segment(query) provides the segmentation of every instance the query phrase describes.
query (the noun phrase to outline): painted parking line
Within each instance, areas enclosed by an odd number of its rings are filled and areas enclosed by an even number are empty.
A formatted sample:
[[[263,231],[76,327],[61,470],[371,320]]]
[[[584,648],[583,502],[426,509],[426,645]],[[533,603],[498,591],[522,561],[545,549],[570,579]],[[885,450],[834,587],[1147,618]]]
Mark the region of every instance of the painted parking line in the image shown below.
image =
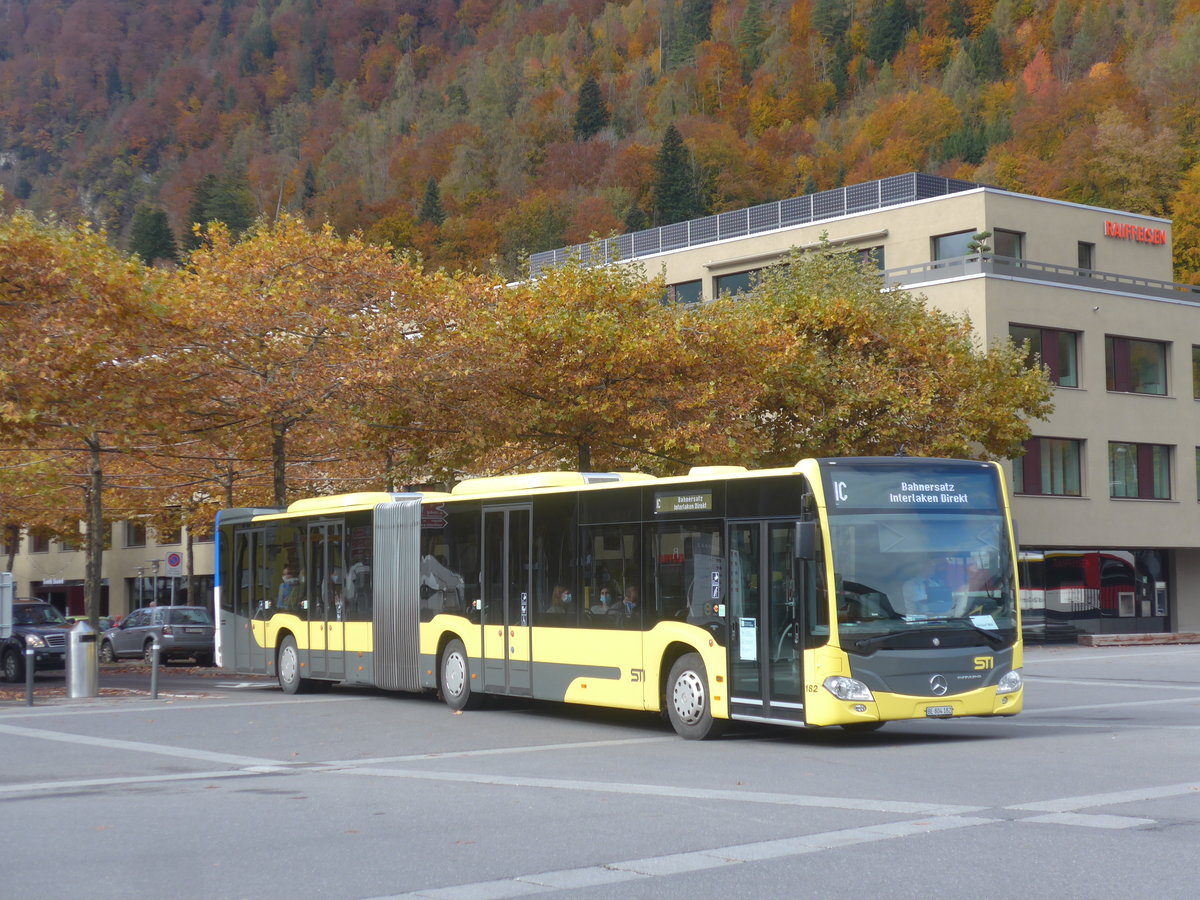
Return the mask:
[[[404,898],[436,898],[440,900],[493,900],[636,880],[658,878],[729,866],[782,858],[881,841],[892,840],[993,823],[995,819],[958,816],[938,816],[928,818],[810,834],[780,839],[615,862],[606,865],[519,875],[512,878],[435,888],[378,898],[374,900],[400,900]]]

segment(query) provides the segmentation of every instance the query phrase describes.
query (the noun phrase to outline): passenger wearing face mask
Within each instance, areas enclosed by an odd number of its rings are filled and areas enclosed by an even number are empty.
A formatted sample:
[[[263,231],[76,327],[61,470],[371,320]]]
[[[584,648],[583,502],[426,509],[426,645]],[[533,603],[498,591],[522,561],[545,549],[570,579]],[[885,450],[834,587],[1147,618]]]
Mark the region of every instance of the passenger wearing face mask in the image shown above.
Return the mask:
[[[573,597],[569,589],[560,584],[554,587],[549,605],[546,612],[553,614],[563,614],[573,611]]]

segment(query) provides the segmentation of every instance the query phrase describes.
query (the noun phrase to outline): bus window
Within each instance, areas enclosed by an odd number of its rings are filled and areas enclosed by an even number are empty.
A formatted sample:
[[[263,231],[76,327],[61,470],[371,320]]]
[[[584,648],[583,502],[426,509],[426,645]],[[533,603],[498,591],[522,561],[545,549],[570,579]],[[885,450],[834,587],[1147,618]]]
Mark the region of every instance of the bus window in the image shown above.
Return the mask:
[[[588,625],[601,628],[640,628],[642,621],[641,603],[637,603],[632,613],[627,612],[626,604],[640,588],[641,559],[640,548],[640,525],[593,526],[583,529],[584,570],[583,607]],[[633,592],[626,595],[631,587]]]
[[[533,567],[533,623],[556,627],[577,627],[581,604],[579,597],[575,547],[576,525],[575,514],[576,502],[574,496],[558,497],[539,497],[534,504],[532,525],[533,531],[532,561]]]
[[[344,587],[345,613],[347,621],[371,621],[373,605],[372,570],[373,544],[372,527],[368,524],[348,527],[347,565]]]
[[[698,622],[713,616],[714,597],[712,597],[715,572],[719,589],[722,566],[721,522],[670,522],[657,525],[651,538],[652,577],[648,606],[657,618]]]

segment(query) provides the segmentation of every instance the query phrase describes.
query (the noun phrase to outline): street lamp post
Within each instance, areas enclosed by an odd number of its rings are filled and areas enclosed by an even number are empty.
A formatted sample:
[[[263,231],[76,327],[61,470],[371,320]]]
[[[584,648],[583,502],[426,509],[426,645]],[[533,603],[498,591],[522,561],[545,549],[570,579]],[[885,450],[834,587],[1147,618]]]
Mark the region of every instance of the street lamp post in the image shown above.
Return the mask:
[[[151,560],[153,579],[152,588],[153,592],[152,603],[157,607],[159,598],[158,581],[161,560]]]

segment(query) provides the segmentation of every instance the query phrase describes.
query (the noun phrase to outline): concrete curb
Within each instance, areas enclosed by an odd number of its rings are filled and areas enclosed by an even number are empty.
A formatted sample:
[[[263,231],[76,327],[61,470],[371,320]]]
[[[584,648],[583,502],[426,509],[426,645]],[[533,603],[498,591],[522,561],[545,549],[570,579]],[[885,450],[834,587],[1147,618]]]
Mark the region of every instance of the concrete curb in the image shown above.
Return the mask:
[[[1189,644],[1200,643],[1200,632],[1180,632],[1176,633],[1160,633],[1093,635],[1079,635],[1078,644],[1082,646],[1130,646],[1164,644]]]

